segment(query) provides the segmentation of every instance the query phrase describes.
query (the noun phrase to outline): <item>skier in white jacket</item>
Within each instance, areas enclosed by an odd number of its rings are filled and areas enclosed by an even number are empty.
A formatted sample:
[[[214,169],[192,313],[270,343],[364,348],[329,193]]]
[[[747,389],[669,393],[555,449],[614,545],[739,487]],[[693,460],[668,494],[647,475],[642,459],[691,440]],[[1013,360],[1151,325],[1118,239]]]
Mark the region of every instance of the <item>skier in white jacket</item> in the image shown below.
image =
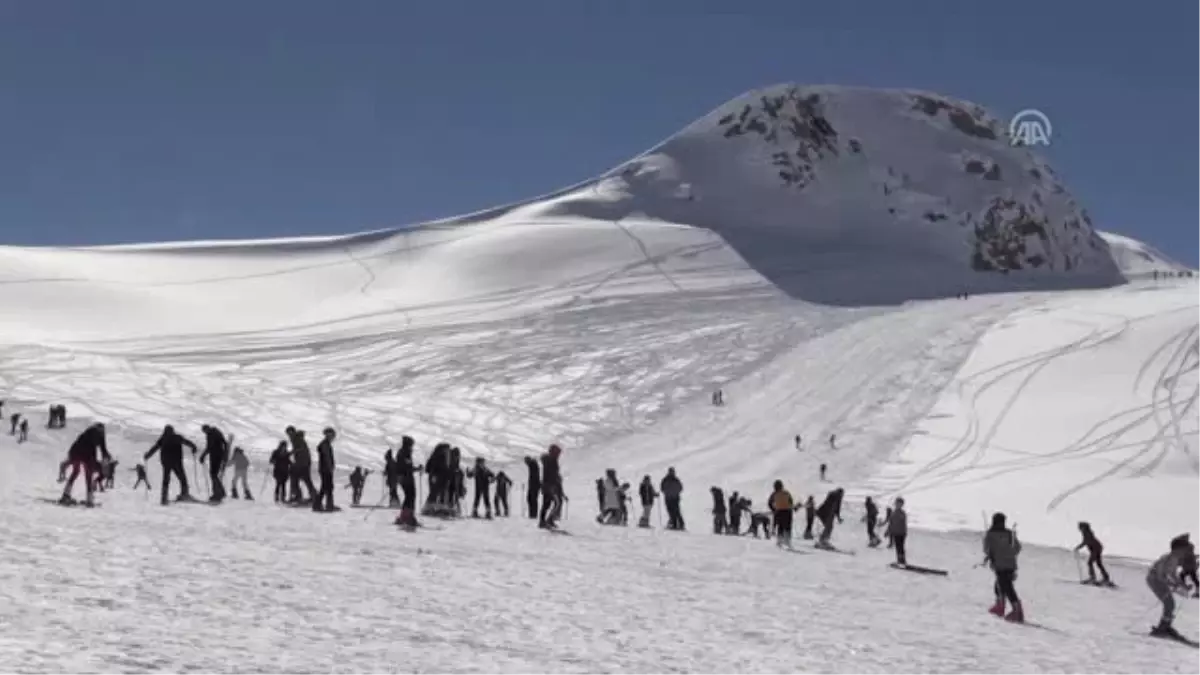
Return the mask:
[[[607,469],[604,481],[603,510],[598,522],[605,524],[615,524],[619,522],[622,503],[621,486],[614,469]]]

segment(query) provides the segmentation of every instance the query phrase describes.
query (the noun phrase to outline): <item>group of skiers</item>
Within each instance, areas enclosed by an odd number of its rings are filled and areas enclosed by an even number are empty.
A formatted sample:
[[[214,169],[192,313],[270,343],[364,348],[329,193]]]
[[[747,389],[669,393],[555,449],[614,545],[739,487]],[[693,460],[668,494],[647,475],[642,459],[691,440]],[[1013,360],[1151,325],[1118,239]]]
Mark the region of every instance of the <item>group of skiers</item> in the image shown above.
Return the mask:
[[[483,505],[485,518],[509,515],[509,493],[513,483],[504,471],[493,472],[482,457],[464,469],[460,448],[438,443],[422,467],[413,461],[413,439],[405,435],[398,450],[385,452],[383,474],[390,506],[401,508],[395,524],[411,528],[420,527],[414,512],[419,493],[415,474],[425,472],[429,491],[420,513],[440,517],[460,517],[468,478],[474,483],[473,518]],[[835,522],[842,522],[843,488],[831,490],[818,507],[812,496],[797,504],[780,479],[775,481],[764,512],[753,511],[751,500],[733,492],[727,500],[720,487],[711,487],[714,534],[774,536],[779,547],[791,547],[794,512],[805,509],[804,539],[814,539],[813,524],[822,525],[815,545],[829,549]],[[203,451],[168,424],[142,459],[147,461],[158,453],[162,467],[161,504],[168,505],[171,476],[177,478],[181,491],[175,501],[193,501],[184,467],[184,447],[209,468],[210,502],[219,503],[227,496],[222,478],[227,465],[234,468],[231,497],[252,499],[247,479],[250,460],[218,427],[206,424],[200,427],[206,441]],[[270,457],[275,483],[275,502],[311,506],[315,512],[338,511],[333,502],[335,429],[326,428],[316,450],[320,488],[313,486],[311,458],[304,431],[288,426],[283,440]],[[989,611],[1012,622],[1024,622],[1026,612],[1015,586],[1021,544],[1002,513],[995,513],[983,539],[984,562],[994,571],[994,602]],[[84,474],[89,506],[95,491],[113,487],[116,461],[107,449],[105,425],[98,422],[87,427],[71,445],[59,467],[59,481],[66,484],[60,501],[73,504],[72,488],[80,473]],[[1183,584],[1198,590],[1196,548],[1185,534],[1171,540],[1169,551],[1152,564],[1145,581],[1164,608],[1153,635],[1180,637],[1171,624],[1175,609],[1173,587]],[[528,473],[526,499],[527,517],[537,519],[540,528],[555,529],[568,499],[563,490],[559,445],[553,445],[538,458],[524,457]],[[669,530],[686,530],[681,508],[683,485],[672,466],[656,486],[647,474],[637,489],[642,508],[638,526],[648,528],[657,497],[664,498]],[[863,502],[869,547],[882,543],[875,531],[884,526],[889,548],[895,548],[896,566],[906,567],[907,514],[899,497],[879,524],[877,507],[869,496]],[[628,525],[629,484],[621,482],[613,468],[597,481],[598,522],[608,525]],[[1089,523],[1080,522],[1081,542],[1074,550],[1087,549],[1088,584],[1112,585],[1102,559],[1103,547]],[[369,471],[356,466],[349,479],[353,505],[359,506]],[[151,489],[144,465],[138,463],[136,487]],[[749,529],[741,531],[742,515],[750,515]]]

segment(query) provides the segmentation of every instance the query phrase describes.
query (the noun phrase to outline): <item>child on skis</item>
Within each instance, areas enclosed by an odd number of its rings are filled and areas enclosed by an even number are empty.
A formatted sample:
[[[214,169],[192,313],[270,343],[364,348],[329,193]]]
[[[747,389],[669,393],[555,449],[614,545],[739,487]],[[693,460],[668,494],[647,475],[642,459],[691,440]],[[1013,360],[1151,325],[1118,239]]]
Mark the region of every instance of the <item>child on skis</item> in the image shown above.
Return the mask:
[[[1018,623],[1024,623],[1023,606],[1016,592],[1014,584],[1017,570],[1017,558],[1022,548],[1015,532],[1006,528],[1006,516],[998,512],[993,515],[991,526],[985,535],[983,543],[985,562],[989,563],[995,575],[994,591],[997,601],[988,611],[997,616],[1003,616],[1006,620]],[[1006,600],[1011,603],[1013,609],[1006,617],[1004,613]]]
[[[144,483],[148,492],[151,489],[146,472],[146,469],[144,465],[139,463],[133,469],[136,473],[136,480],[134,485],[134,489],[137,489],[140,485]]]
[[[1087,564],[1089,579],[1088,583],[1096,584],[1095,568],[1099,569],[1103,579],[1102,585],[1111,586],[1112,582],[1102,562],[1103,545],[1096,537],[1089,523],[1085,522],[1079,522],[1078,527],[1082,536],[1082,542],[1073,549],[1077,552],[1086,546],[1089,553]]]
[[[1186,533],[1171,540],[1169,552],[1159,558],[1150,568],[1146,578],[1146,583],[1152,592],[1162,604],[1162,614],[1159,624],[1152,628],[1151,635],[1173,637],[1181,637],[1172,624],[1175,608],[1175,602],[1170,586],[1170,580],[1175,574],[1185,556],[1193,556],[1195,550]]]

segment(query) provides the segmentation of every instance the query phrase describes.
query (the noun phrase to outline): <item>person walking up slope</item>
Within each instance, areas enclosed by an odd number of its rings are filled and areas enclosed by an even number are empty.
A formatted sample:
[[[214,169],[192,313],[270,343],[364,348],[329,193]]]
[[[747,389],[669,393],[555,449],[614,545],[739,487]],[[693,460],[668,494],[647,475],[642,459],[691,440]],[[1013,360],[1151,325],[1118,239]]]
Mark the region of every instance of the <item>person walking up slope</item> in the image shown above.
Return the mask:
[[[1113,585],[1102,561],[1103,545],[1095,536],[1089,523],[1085,522],[1079,522],[1078,527],[1082,536],[1082,542],[1073,550],[1077,552],[1082,548],[1087,547],[1089,554],[1087,565],[1089,578],[1087,583],[1097,584],[1095,572],[1098,567],[1103,579],[1102,585],[1109,586]]]
[[[985,559],[995,574],[994,590],[996,599],[989,612],[997,616],[1002,616],[1009,621],[1021,623],[1025,620],[1023,606],[1015,590],[1015,581],[1017,569],[1017,558],[1021,550],[1021,545],[1017,538],[1016,533],[1006,528],[1006,516],[998,512],[993,515],[991,526],[984,537],[983,548]],[[1011,603],[1012,611],[1005,617],[1005,600]]]

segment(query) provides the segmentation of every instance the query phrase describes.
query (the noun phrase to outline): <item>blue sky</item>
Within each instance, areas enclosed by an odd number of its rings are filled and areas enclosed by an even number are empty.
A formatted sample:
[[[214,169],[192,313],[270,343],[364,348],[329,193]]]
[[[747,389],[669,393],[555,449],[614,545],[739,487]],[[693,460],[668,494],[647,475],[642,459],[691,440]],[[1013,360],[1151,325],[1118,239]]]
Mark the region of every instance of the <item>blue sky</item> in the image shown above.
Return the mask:
[[[271,0],[190,2],[0,0],[0,243],[58,245],[336,233],[417,222],[540,194],[605,170],[650,146],[739,92],[784,81],[926,88],[978,102],[1005,116],[1029,106],[1047,112],[1056,127],[1047,155],[1100,226],[1138,236],[1195,266],[1198,252],[1196,2],[964,2],[960,0],[777,2],[686,0]]]

